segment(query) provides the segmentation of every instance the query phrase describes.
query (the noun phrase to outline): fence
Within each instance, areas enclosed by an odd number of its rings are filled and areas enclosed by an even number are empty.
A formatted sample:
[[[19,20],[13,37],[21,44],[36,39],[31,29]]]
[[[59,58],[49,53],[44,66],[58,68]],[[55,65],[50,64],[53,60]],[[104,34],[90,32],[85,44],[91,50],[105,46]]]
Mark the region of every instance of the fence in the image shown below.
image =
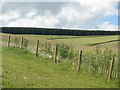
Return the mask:
[[[118,57],[110,50],[106,48],[102,49],[99,47],[96,48],[96,52],[90,52],[84,53],[81,49],[80,51],[72,50],[74,49],[70,46],[63,44],[54,44],[46,42],[41,42],[38,40],[37,39],[36,44],[32,45],[35,48],[33,49],[28,46],[34,43],[33,42],[24,38],[25,37],[10,36],[9,34],[8,39],[8,47],[13,46],[19,47],[19,48],[28,50],[29,51],[32,53],[36,53],[35,54],[36,57],[41,56],[43,56],[47,58],[51,58],[54,62],[55,63],[59,63],[65,60],[69,60],[73,65],[76,64],[77,66],[76,71],[80,72],[81,71],[88,72],[95,75],[102,76],[107,76],[109,81],[113,76],[113,78],[117,78],[118,76]]]

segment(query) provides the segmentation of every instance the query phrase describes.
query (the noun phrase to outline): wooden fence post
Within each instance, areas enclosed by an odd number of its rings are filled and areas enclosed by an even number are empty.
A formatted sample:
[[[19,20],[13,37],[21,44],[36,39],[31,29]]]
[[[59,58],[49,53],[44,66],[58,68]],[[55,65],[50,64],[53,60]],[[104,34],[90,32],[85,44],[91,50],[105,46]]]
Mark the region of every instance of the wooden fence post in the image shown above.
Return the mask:
[[[55,45],[55,49],[54,58],[54,62],[57,63],[57,53],[58,45]]]
[[[77,70],[79,73],[81,64],[82,56],[82,51],[83,50],[79,51],[78,60],[78,65]]]
[[[8,48],[10,45],[10,38],[11,36],[9,34],[8,39]]]
[[[21,42],[20,47],[22,50],[23,46],[23,37],[21,37]]]
[[[110,67],[108,78],[108,82],[112,77],[112,73],[114,64],[115,57],[113,57],[111,62]]]
[[[39,40],[37,40],[37,44],[36,51],[36,58],[38,56],[38,52],[39,46]]]

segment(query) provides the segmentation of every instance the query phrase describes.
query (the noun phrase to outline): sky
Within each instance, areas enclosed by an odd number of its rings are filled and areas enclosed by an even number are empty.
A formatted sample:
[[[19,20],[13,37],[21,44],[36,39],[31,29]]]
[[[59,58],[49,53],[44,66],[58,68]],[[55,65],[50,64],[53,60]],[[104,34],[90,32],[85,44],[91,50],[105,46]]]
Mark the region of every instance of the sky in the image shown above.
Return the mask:
[[[103,0],[105,1],[99,0],[64,0],[58,1],[60,0],[49,0],[51,1],[46,0],[42,1],[44,0],[31,0],[27,1],[19,0],[8,0],[2,0],[2,2],[0,2],[0,27],[4,26],[7,27],[31,27],[57,28],[77,29],[81,29],[88,30],[88,29],[93,30],[108,30],[113,31],[118,30],[119,25],[118,24],[118,19],[120,18],[118,12],[120,9],[120,5],[118,5],[118,0]]]

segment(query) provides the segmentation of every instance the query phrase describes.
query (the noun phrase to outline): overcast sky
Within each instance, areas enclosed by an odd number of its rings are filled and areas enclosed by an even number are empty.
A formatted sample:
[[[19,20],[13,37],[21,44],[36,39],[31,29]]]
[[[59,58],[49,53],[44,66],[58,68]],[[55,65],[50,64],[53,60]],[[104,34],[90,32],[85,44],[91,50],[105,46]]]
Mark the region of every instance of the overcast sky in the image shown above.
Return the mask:
[[[29,1],[23,2],[15,2],[15,0],[12,0],[12,2],[8,2],[8,0],[3,0],[0,5],[3,7],[0,7],[0,26],[15,27],[43,27],[48,28],[46,27],[53,28],[65,28],[84,29],[91,29],[114,30],[118,30],[118,11],[120,8],[119,6],[118,8],[118,0],[110,0],[109,2],[104,0],[104,2],[102,2],[99,0],[89,0],[89,2],[86,0],[82,1],[84,0],[67,0],[66,2],[60,1],[62,2],[38,2],[38,0],[37,1],[37,2],[28,2]]]

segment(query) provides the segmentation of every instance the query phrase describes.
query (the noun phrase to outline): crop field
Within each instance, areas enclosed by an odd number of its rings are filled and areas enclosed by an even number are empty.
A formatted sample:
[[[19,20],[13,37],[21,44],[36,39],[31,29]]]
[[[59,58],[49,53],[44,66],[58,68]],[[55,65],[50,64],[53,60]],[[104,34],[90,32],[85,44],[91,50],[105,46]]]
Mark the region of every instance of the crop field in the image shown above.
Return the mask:
[[[24,35],[11,34],[0,33],[2,36],[2,60],[3,72],[2,77],[3,75],[2,82],[2,87],[7,88],[118,88],[118,46],[119,40],[117,35],[105,36],[79,36],[47,35],[30,35],[22,34]],[[108,82],[108,75],[110,71],[111,59],[112,61],[114,56],[114,64],[113,68],[112,77]],[[78,65],[79,50],[82,50],[81,56],[82,58],[81,64],[80,71],[77,71]],[[39,39],[38,50],[38,56],[36,56],[36,50],[37,42]],[[55,50],[57,50],[56,58],[57,62],[58,63],[54,63],[54,60]],[[10,35],[10,45],[8,48],[8,37]],[[23,39],[22,50],[21,48],[21,37],[25,38]],[[55,45],[56,47],[57,49],[55,49]]]

